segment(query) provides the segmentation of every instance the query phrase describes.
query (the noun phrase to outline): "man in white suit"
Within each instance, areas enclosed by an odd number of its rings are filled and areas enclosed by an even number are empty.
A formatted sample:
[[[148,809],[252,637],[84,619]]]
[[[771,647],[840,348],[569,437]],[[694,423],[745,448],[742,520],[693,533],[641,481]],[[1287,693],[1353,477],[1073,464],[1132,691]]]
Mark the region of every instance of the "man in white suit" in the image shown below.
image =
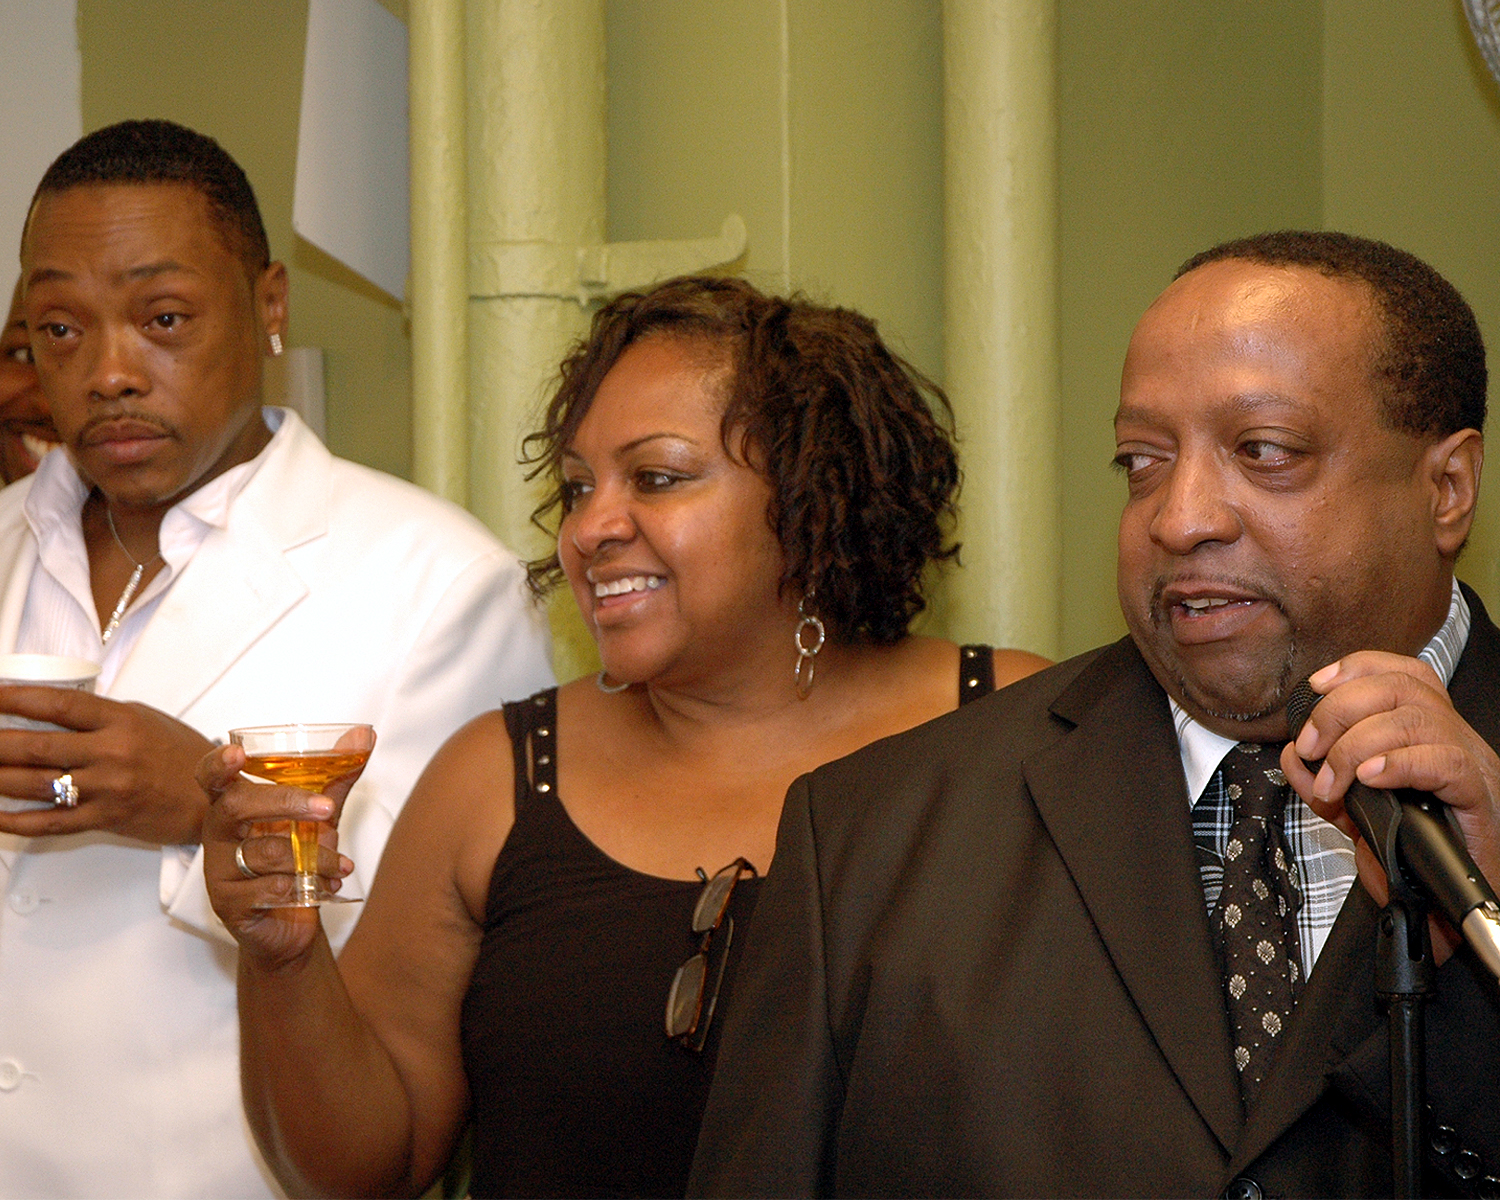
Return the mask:
[[[287,271],[271,259],[255,200],[240,168],[211,140],[168,122],[128,122],[91,134],[58,158],[40,184],[22,242],[22,279],[35,359],[63,446],[30,478],[0,493],[0,650],[72,655],[102,663],[97,696],[46,688],[0,688],[0,711],[63,725],[65,732],[0,731],[0,832],[0,1195],[239,1196],[277,1194],[252,1145],[239,1104],[234,950],[207,904],[196,843],[206,800],[193,779],[196,762],[231,727],[292,721],[364,721],[376,726],[379,745],[340,818],[340,846],[359,865],[344,894],[367,889],[389,828],[422,767],[446,736],[475,714],[550,683],[544,624],[526,598],[519,563],[468,514],[408,484],[332,457],[293,413],[260,407],[262,356],[280,353],[287,322]],[[326,909],[331,936],[346,936],[358,905]]]

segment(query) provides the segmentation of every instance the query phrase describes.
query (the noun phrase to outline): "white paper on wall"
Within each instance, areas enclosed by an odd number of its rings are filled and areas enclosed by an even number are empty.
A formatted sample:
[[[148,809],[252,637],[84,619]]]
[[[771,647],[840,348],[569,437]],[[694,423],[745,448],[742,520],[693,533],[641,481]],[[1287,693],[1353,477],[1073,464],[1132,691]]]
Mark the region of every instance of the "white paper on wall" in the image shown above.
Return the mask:
[[[76,0],[0,0],[0,111],[7,115],[0,123],[0,288],[0,321],[7,310],[19,267],[19,242],[27,208],[40,177],[54,158],[81,136],[81,68],[76,25]]]
[[[407,26],[374,0],[310,0],[292,224],[298,234],[399,300],[404,300],[409,266],[407,55]]]

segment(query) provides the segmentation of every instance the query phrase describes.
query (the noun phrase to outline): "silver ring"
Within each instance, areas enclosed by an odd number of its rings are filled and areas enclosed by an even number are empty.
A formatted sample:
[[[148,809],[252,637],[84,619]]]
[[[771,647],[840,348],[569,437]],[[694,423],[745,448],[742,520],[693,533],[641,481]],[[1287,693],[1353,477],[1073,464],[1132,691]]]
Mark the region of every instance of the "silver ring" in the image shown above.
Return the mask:
[[[80,797],[79,790],[70,773],[63,773],[53,780],[51,785],[54,799],[54,805],[58,807],[73,808],[78,805]]]
[[[259,874],[249,867],[245,860],[243,853],[244,845],[243,841],[236,846],[234,857],[237,866],[242,876],[248,879],[258,878]]]

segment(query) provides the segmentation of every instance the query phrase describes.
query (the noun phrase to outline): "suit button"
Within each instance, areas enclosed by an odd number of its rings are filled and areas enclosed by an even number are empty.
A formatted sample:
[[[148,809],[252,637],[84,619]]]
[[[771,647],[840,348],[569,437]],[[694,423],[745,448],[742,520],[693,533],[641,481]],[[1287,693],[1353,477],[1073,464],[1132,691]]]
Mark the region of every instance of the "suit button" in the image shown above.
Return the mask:
[[[1222,1194],[1224,1200],[1262,1200],[1263,1192],[1259,1184],[1255,1181],[1247,1177],[1238,1177],[1229,1183]]]
[[[10,1092],[19,1087],[23,1076],[22,1068],[17,1062],[8,1059],[0,1061],[0,1091]]]
[[[16,913],[20,915],[29,915],[37,909],[39,902],[38,897],[32,892],[15,892],[9,896],[8,901],[9,907]]]
[[[1452,1127],[1444,1125],[1437,1125],[1432,1130],[1430,1142],[1433,1151],[1439,1158],[1445,1158],[1455,1152],[1460,1145],[1456,1130]]]
[[[1476,1179],[1483,1173],[1483,1162],[1479,1155],[1472,1151],[1465,1150],[1459,1152],[1456,1157],[1452,1169],[1459,1178],[1467,1182]]]

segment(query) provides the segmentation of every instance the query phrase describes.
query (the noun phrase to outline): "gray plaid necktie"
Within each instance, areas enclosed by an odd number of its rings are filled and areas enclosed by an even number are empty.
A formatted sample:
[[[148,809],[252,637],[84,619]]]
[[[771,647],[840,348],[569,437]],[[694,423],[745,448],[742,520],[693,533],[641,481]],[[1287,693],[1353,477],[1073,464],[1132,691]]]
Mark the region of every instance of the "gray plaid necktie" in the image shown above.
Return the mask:
[[[1290,790],[1279,766],[1278,747],[1241,742],[1229,752],[1220,767],[1227,797],[1234,808],[1234,821],[1225,846],[1223,883],[1213,923],[1223,962],[1226,1003],[1235,1045],[1234,1054],[1245,1110],[1250,1108],[1289,1021],[1302,978],[1296,916],[1302,897],[1298,876],[1285,839],[1282,822]]]

